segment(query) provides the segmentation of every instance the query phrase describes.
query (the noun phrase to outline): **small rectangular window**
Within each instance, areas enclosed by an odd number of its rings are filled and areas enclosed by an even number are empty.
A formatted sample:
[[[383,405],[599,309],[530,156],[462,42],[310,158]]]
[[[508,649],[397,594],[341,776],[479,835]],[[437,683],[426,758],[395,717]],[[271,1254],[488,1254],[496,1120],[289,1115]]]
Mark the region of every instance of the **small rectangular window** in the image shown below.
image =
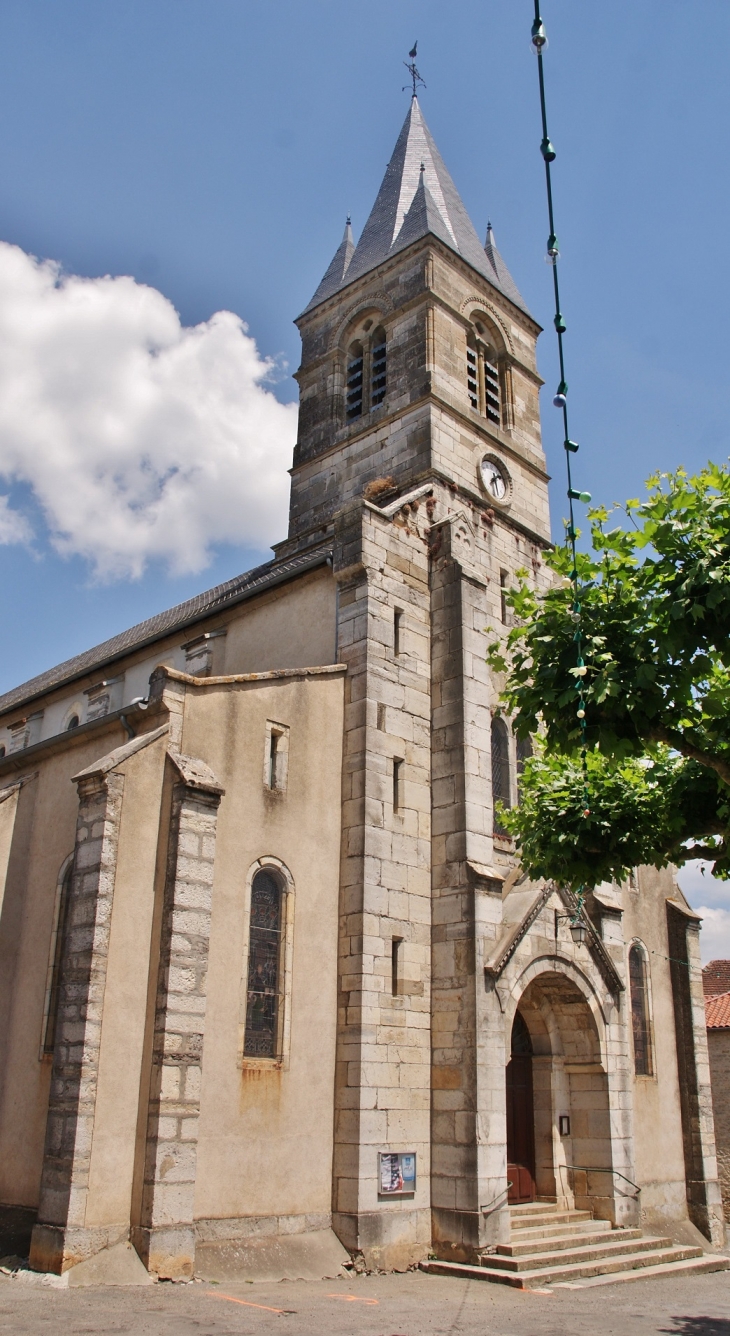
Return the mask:
[[[264,785],[267,790],[280,793],[286,791],[288,775],[288,759],[289,727],[272,721],[267,721],[266,726],[264,761]]]
[[[394,656],[399,657],[401,653],[402,629],[403,610],[399,608],[394,608]]]
[[[402,805],[402,773],[404,762],[402,759],[394,758],[393,763],[393,809],[394,813],[398,813],[401,809]]]
[[[391,965],[391,989],[393,998],[400,995],[401,987],[401,950],[403,942],[403,938],[393,937],[392,942]]]
[[[501,569],[500,574],[500,599],[501,617],[502,623],[506,625],[508,622],[508,615],[507,592],[509,575],[507,571]]]

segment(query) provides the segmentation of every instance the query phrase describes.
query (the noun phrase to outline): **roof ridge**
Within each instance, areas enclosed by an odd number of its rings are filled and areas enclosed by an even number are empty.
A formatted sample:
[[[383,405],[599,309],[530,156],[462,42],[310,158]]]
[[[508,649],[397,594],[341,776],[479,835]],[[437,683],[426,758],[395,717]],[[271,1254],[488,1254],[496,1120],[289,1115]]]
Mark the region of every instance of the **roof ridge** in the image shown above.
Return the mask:
[[[279,582],[300,570],[320,564],[326,560],[328,549],[318,548],[283,559],[273,558],[248,571],[161,612],[74,656],[0,695],[0,715],[6,714],[64,684],[98,669],[147,644],[151,644],[169,634],[235,603],[238,597]]]

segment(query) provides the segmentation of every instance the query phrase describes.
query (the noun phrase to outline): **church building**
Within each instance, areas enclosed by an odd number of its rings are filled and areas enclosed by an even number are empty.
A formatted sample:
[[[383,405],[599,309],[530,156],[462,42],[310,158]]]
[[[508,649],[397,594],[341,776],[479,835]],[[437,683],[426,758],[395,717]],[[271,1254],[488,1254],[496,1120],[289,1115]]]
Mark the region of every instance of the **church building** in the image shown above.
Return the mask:
[[[520,771],[530,750],[499,711],[500,682],[486,665],[487,645],[511,623],[506,592],[519,569],[545,589],[550,528],[535,349],[539,331],[501,257],[490,227],[482,244],[413,98],[375,203],[356,245],[350,227],[298,325],[302,340],[299,430],[292,466],[289,529],[270,562],[130,629],[0,697],[0,1223],[30,1236],[30,1266],[58,1274],[123,1243],[158,1277],[212,1276],[218,1261],[268,1239],[302,1257],[326,1241],[367,1268],[515,1266],[514,1235],[582,1239],[602,1256],[634,1256],[626,1265],[725,1265],[701,973],[698,922],[670,873],[640,867],[626,884],[600,886],[580,910],[566,889],[525,878],[494,805],[519,803]]]

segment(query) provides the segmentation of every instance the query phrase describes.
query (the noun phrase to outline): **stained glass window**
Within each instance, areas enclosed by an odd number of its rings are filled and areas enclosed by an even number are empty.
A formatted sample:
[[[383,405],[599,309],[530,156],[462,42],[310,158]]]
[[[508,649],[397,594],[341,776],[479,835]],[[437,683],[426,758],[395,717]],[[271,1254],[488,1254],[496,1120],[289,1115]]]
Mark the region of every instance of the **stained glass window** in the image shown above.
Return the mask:
[[[247,1004],[244,1049],[244,1056],[276,1058],[280,1052],[281,980],[282,915],[283,905],[282,889],[278,877],[270,870],[260,870],[254,876],[251,893],[249,953],[247,988]]]
[[[633,1032],[634,1064],[636,1075],[652,1076],[651,1046],[649,1024],[646,967],[646,962],[641,948],[635,943],[629,951],[629,975]]]
[[[496,718],[492,721],[491,734],[492,794],[494,815],[494,833],[506,836],[507,831],[499,819],[497,808],[498,801],[506,808],[511,807],[509,753],[509,737],[506,726],[503,720]]]
[[[54,1049],[60,998],[61,972],[64,942],[66,933],[73,867],[74,862],[70,861],[63,878],[60,893],[51,971],[48,1007],[43,1046],[43,1053],[52,1054]]]

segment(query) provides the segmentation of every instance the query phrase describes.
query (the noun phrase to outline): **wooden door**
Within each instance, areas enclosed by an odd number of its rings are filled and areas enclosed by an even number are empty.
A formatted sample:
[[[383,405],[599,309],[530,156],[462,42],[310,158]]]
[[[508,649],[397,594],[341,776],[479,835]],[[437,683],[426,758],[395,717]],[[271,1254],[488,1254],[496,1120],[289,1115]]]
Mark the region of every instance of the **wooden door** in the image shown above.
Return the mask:
[[[508,1201],[513,1204],[535,1200],[535,1183],[534,1114],[533,1098],[532,1057],[526,1054],[514,1054],[506,1067],[507,1143],[507,1177],[512,1186],[509,1190]]]

